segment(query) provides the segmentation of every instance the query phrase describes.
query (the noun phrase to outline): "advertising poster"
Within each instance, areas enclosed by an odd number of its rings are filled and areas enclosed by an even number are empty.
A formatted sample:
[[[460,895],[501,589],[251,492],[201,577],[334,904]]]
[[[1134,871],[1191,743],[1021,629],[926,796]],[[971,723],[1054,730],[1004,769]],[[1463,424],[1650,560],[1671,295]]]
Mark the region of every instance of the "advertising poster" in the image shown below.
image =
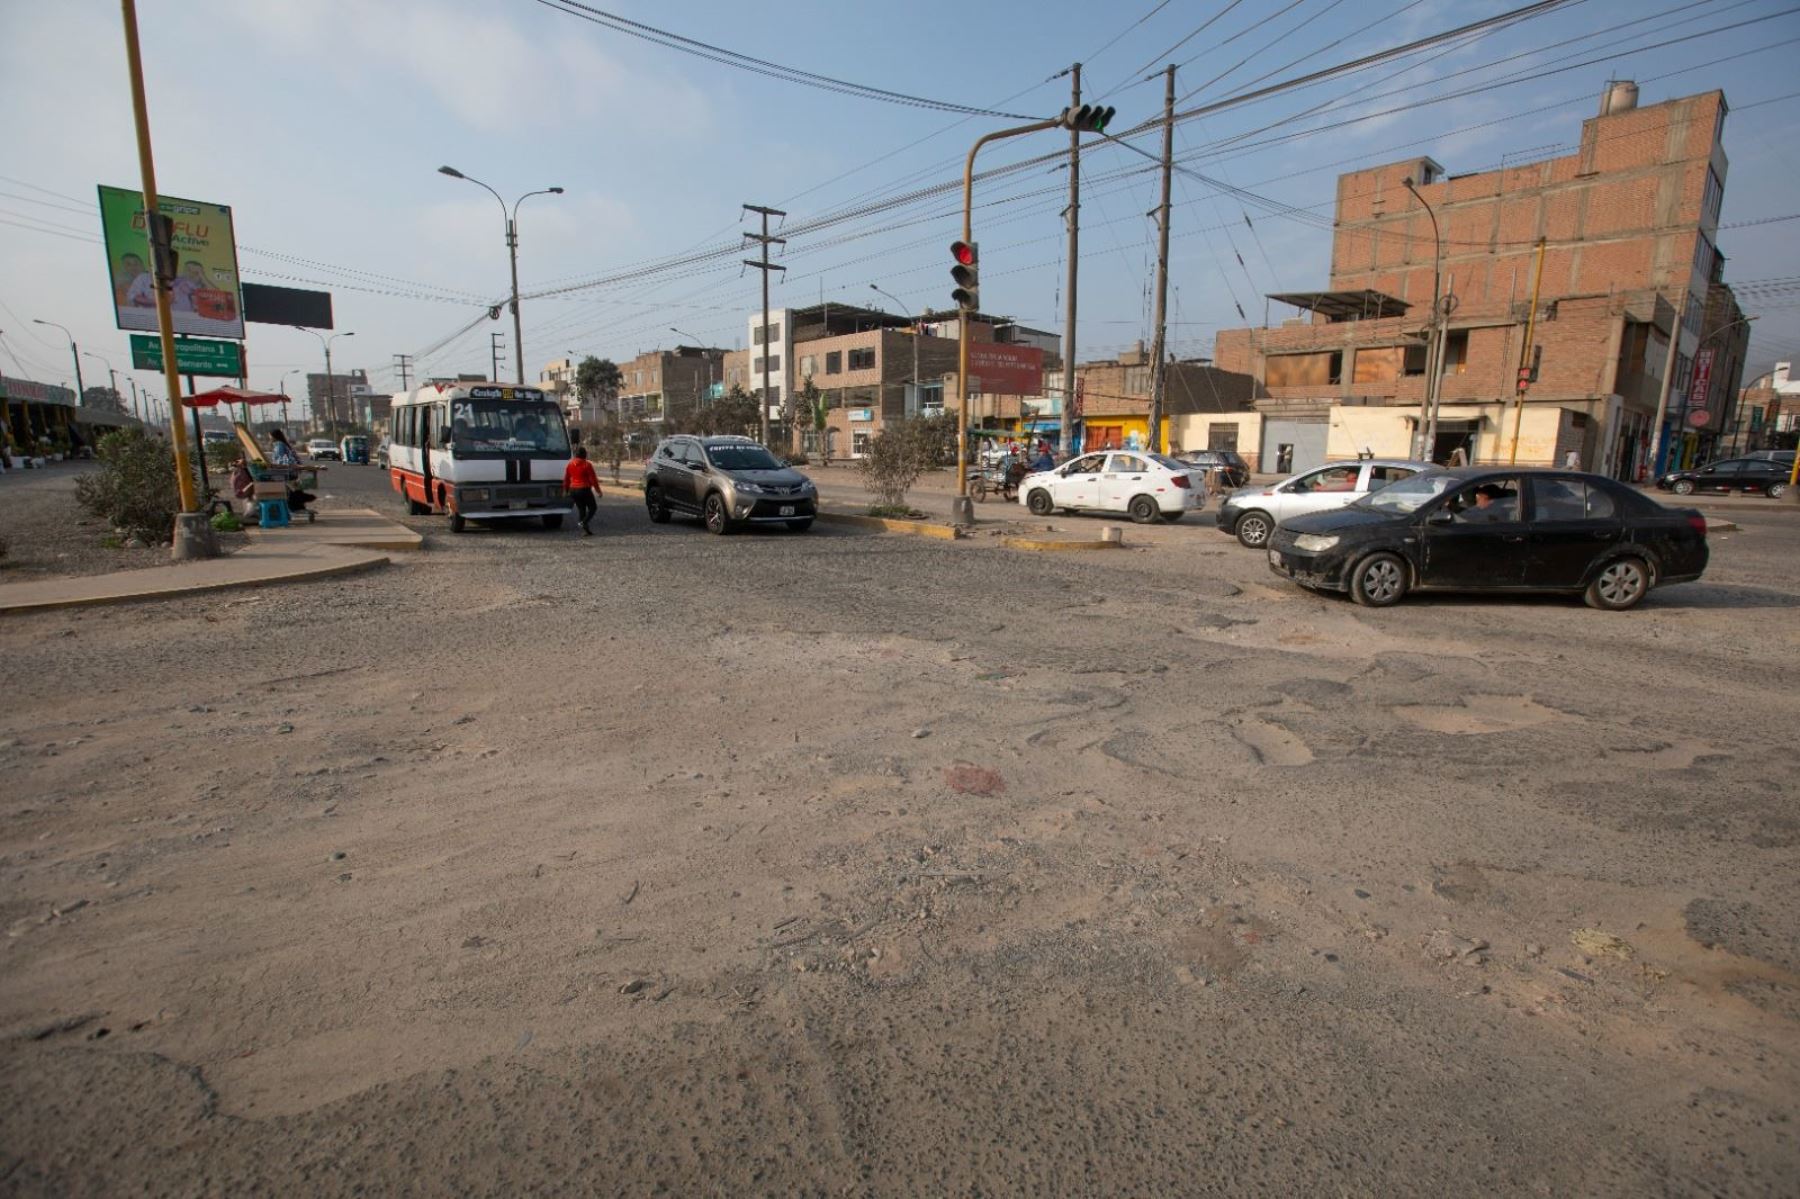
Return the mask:
[[[173,219],[176,276],[170,299],[175,333],[243,339],[244,327],[235,242],[230,207],[163,196],[158,197],[159,211]],[[152,260],[141,192],[100,186],[99,198],[117,326],[125,331],[157,331]]]

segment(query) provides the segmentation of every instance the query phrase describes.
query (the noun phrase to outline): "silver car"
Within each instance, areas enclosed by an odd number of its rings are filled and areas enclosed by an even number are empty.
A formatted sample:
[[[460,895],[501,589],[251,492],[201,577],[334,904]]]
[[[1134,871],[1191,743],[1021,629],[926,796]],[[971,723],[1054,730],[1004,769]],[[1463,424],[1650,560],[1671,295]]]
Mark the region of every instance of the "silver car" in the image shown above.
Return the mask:
[[[1277,525],[1295,516],[1344,506],[1386,486],[1421,473],[1438,469],[1434,463],[1401,459],[1369,458],[1331,463],[1295,475],[1271,485],[1241,488],[1224,497],[1215,520],[1218,529],[1235,535],[1246,547],[1262,548]]]

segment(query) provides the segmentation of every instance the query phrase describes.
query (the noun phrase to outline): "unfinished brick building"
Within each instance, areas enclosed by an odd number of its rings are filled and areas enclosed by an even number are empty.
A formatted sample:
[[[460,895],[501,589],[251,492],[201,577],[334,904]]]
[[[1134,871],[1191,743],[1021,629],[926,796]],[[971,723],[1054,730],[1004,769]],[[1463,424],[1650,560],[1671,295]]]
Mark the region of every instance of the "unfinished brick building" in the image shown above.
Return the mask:
[[[1715,236],[1727,167],[1720,140],[1727,107],[1719,90],[1638,108],[1635,84],[1610,84],[1599,116],[1584,122],[1575,154],[1449,178],[1431,158],[1411,159],[1339,176],[1329,291],[1273,296],[1310,314],[1280,326],[1221,331],[1214,350],[1217,366],[1255,377],[1265,462],[1291,459],[1296,470],[1329,457],[1413,452],[1427,392],[1426,364],[1435,275],[1449,299],[1433,459],[1447,461],[1458,448],[1472,461],[1549,465],[1576,451],[1584,467],[1628,479],[1646,475],[1672,335],[1678,340],[1664,429],[1672,463],[1705,451],[1711,430],[1687,424],[1685,392],[1697,350],[1708,347],[1709,390],[1729,396],[1738,388],[1748,327],[1708,321],[1706,312],[1736,309],[1722,288]],[[1541,247],[1542,276],[1532,333],[1537,377],[1515,407]],[[1439,229],[1406,184],[1409,177],[1436,216]]]

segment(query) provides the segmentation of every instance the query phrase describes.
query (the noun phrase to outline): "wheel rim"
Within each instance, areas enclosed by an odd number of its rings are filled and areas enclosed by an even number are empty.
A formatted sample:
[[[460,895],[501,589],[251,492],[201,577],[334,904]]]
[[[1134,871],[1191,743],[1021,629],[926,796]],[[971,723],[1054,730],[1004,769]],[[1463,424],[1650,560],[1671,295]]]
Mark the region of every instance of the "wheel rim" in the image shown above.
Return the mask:
[[[1682,480],[1673,485],[1673,490],[1678,494],[1691,494],[1695,486],[1690,481]]]
[[[716,496],[709,498],[706,504],[706,522],[708,528],[716,531],[724,526],[724,514],[722,505]]]
[[[1618,562],[1606,567],[1598,579],[1598,591],[1602,599],[1609,604],[1621,604],[1633,602],[1642,594],[1644,583],[1643,570],[1634,562]]]
[[[1390,560],[1382,560],[1370,564],[1363,572],[1362,585],[1364,593],[1368,598],[1378,601],[1386,601],[1396,598],[1403,583],[1403,576],[1398,564]]]
[[[1261,517],[1247,517],[1240,523],[1240,531],[1244,538],[1252,545],[1260,545],[1265,541],[1268,535],[1267,523]]]
[[[1048,495],[1042,491],[1035,491],[1030,498],[1030,510],[1035,514],[1041,516],[1048,515],[1052,510],[1053,505]]]
[[[1787,489],[1787,484],[1783,483],[1777,483],[1770,485],[1767,489],[1767,493],[1770,498],[1780,499]]]
[[[1141,523],[1147,523],[1157,515],[1156,506],[1150,501],[1143,498],[1133,502],[1131,513],[1135,520]]]

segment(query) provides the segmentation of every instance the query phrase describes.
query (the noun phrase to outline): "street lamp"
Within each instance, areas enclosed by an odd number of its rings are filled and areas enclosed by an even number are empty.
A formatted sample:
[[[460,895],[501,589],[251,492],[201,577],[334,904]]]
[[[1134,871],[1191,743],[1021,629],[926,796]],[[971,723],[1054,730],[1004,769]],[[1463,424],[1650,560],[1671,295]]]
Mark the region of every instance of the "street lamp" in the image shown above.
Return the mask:
[[[702,340],[689,333],[674,327],[669,327],[669,331],[679,336],[692,340],[701,351],[707,367],[707,392],[709,396],[713,381],[713,365],[711,356],[706,352],[706,348]],[[696,413],[701,405],[696,403]]]
[[[303,368],[291,368],[280,376],[278,383],[278,389],[282,397],[282,423],[285,430],[290,423],[288,411],[288,400],[285,385],[286,378],[294,373],[298,373]]]
[[[85,390],[81,373],[80,360],[80,352],[73,335],[66,326],[33,317],[33,323],[58,328],[68,337],[76,378],[76,404],[80,405],[82,394]]]
[[[1435,212],[1417,189],[1413,178],[1409,176],[1403,179],[1403,185],[1425,209],[1432,223],[1435,247],[1433,268],[1432,321],[1427,357],[1426,395],[1419,425],[1420,435],[1418,460],[1429,460],[1434,450],[1438,418],[1442,367],[1441,358],[1443,351],[1443,303],[1441,295],[1442,240]]]
[[[327,405],[327,424],[331,433],[336,434],[336,422],[334,384],[331,362],[331,348],[330,343],[338,337],[355,336],[354,331],[334,333],[327,337],[318,331],[300,326],[291,326],[319,338],[323,347],[326,371]]]
[[[563,187],[551,187],[525,193],[516,200],[509,211],[503,198],[490,186],[447,165],[438,168],[440,174],[473,183],[489,191],[500,204],[506,223],[506,239],[511,265],[511,306],[515,327],[514,349],[516,382],[520,385],[524,384],[524,358],[518,282],[516,221],[518,209],[524,199],[540,194],[563,194]]]
[[[910,382],[912,390],[911,403],[905,406],[907,416],[915,415],[918,407],[919,377],[919,344],[920,330],[918,318],[910,316],[907,318],[913,323],[912,370]],[[871,282],[870,289],[894,302],[904,315],[908,307],[891,293]]]
[[[117,373],[111,365],[109,360],[103,356],[93,352],[82,352],[83,356],[90,357],[102,362],[107,368],[109,376],[110,386],[114,400],[122,403],[122,398],[117,388]],[[82,400],[78,396],[78,406]]]

